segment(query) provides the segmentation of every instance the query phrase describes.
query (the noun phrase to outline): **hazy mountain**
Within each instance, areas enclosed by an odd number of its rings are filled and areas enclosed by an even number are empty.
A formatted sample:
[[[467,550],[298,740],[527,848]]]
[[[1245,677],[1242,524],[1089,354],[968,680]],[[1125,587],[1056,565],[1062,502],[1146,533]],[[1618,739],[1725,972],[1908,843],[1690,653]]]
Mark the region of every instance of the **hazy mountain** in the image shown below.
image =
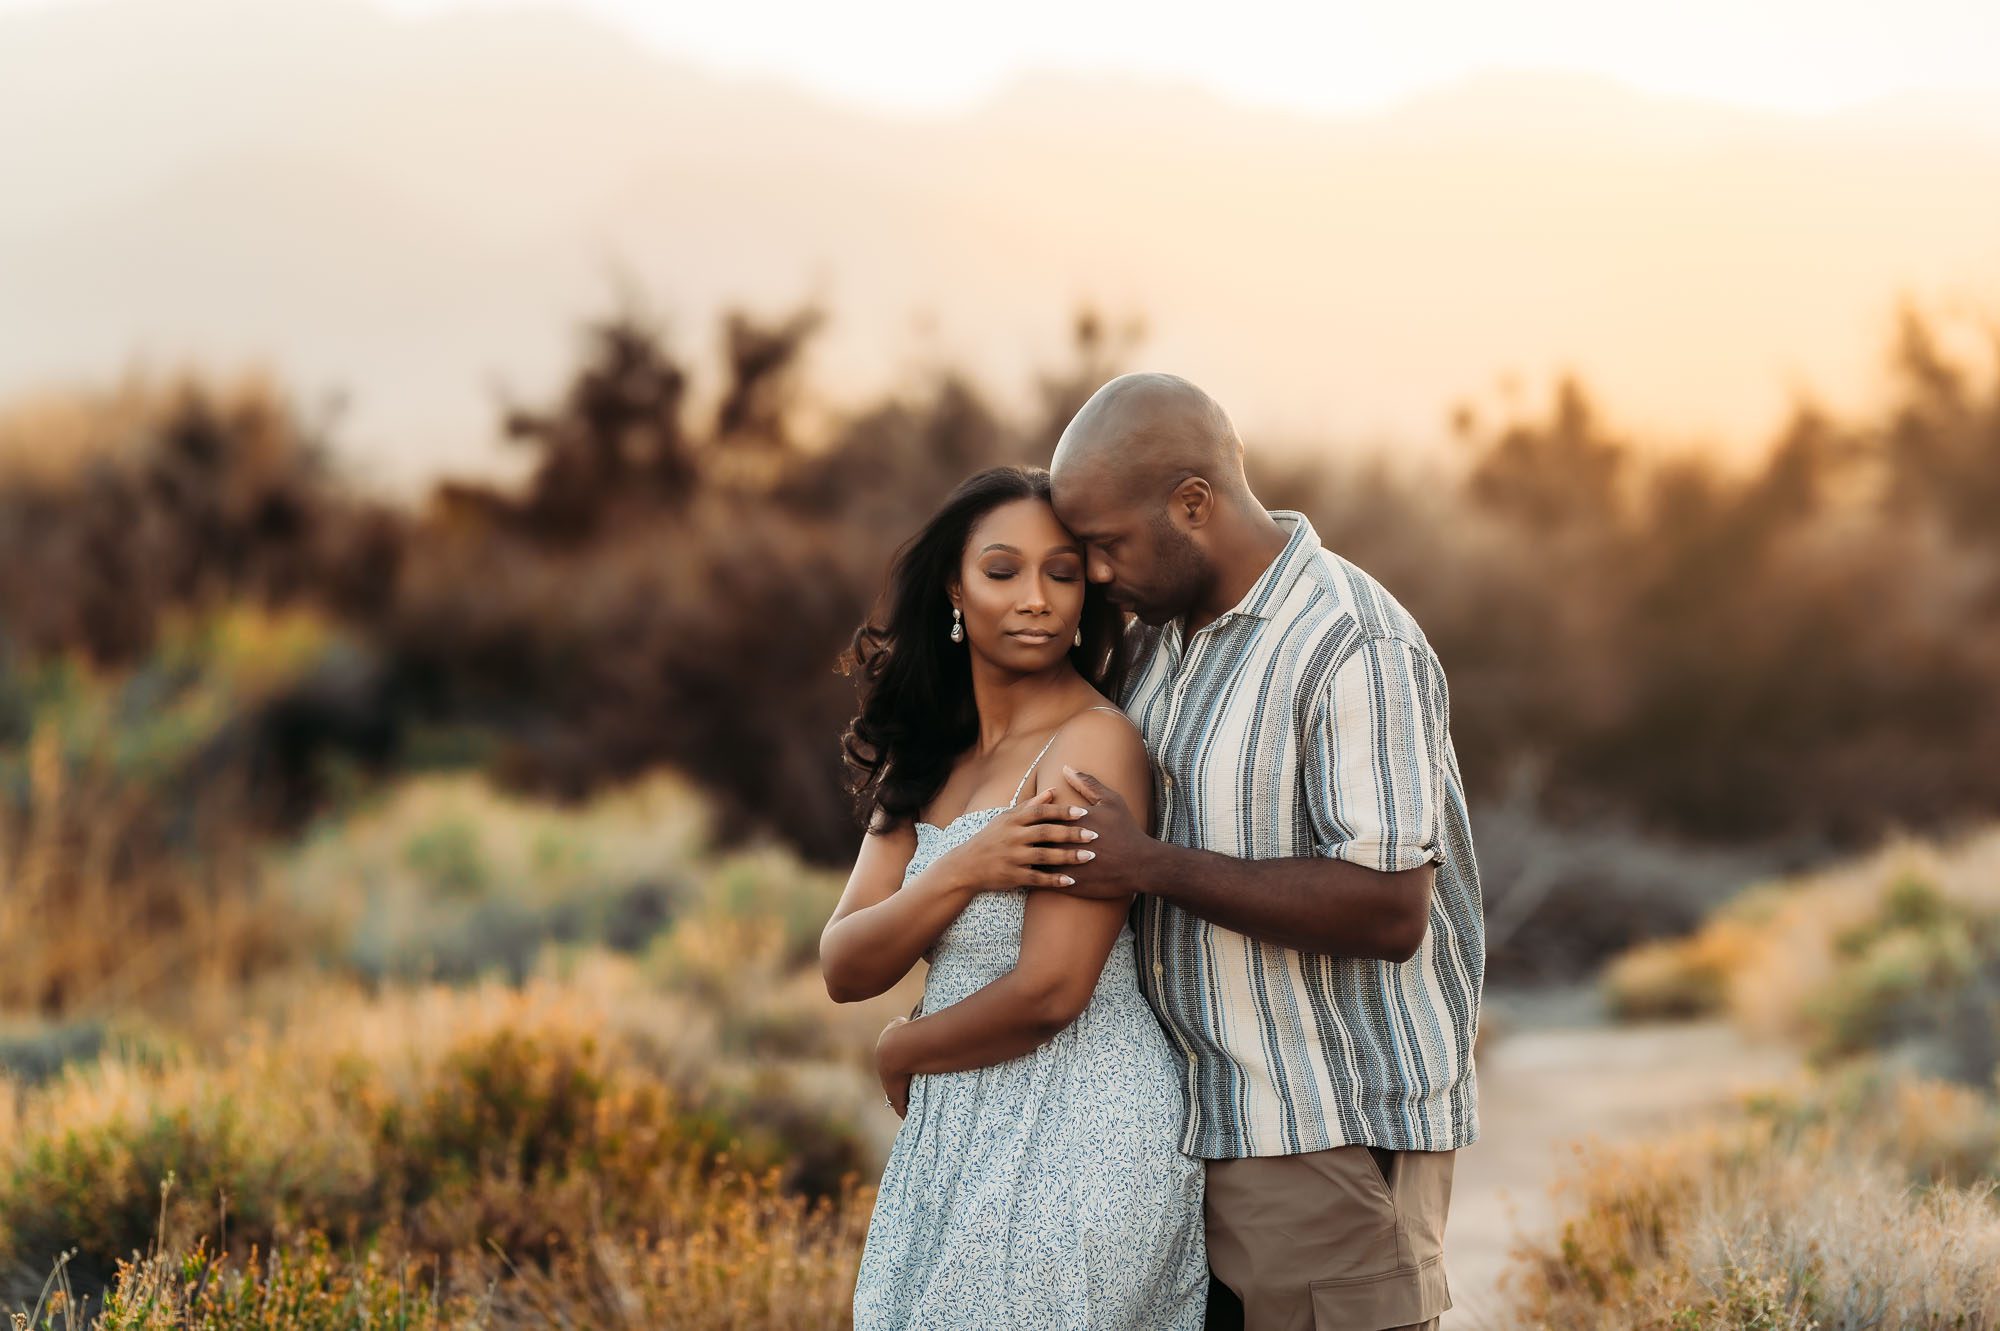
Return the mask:
[[[215,366],[269,359],[308,395],[343,386],[354,398],[343,436],[372,473],[400,480],[490,461],[493,383],[534,396],[559,382],[576,320],[603,311],[617,282],[632,278],[704,350],[712,311],[735,300],[772,313],[817,296],[835,313],[815,382],[836,400],[857,398],[921,360],[953,355],[1013,394],[1030,368],[1058,354],[1065,316],[1080,298],[1149,319],[1148,360],[1208,383],[1259,438],[1427,443],[1456,399],[1491,396],[1496,376],[1581,369],[1621,417],[1662,433],[1756,438],[1801,384],[1840,404],[1868,393],[1897,297],[1968,297],[2000,312],[2000,115],[1986,103],[1911,97],[1821,118],[1794,118],[1663,99],[1572,76],[1483,76],[1373,116],[1327,119],[1234,106],[1190,87],[1027,79],[966,116],[897,119],[678,64],[569,9],[469,10],[411,23],[349,0],[87,0],[0,14],[0,396],[56,378],[107,378],[134,355]]]

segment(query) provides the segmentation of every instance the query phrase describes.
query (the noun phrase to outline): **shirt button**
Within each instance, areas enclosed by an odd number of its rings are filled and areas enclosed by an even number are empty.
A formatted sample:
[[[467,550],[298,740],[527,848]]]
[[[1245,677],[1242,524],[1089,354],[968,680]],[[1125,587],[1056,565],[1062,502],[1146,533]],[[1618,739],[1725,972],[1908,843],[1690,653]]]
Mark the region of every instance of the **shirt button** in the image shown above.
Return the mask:
[[[1164,977],[1164,966],[1160,963],[1155,963],[1151,969],[1156,978]]]
[[[1198,1056],[1194,1051],[1190,1050],[1188,1054],[1188,1060],[1191,1066],[1198,1065]]]

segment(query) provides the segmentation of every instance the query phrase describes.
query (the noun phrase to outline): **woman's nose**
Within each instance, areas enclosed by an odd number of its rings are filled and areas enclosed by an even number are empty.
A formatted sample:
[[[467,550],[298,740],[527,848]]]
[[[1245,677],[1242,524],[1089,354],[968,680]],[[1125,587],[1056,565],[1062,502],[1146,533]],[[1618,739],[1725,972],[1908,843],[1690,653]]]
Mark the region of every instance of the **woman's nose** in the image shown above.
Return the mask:
[[[1020,608],[1024,610],[1038,610],[1047,608],[1046,590],[1040,578],[1025,580]]]

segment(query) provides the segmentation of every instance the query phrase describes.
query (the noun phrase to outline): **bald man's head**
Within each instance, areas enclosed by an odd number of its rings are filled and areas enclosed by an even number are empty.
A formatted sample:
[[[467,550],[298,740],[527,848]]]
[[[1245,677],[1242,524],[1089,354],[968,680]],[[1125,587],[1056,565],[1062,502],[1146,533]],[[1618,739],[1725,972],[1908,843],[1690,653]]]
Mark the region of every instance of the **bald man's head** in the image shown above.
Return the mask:
[[[1177,376],[1149,371],[1118,376],[1096,391],[1065,428],[1050,463],[1052,499],[1057,515],[1086,546],[1088,578],[1106,586],[1108,596],[1149,623],[1164,623],[1200,600],[1215,583],[1214,553],[1218,531],[1252,511],[1261,514],[1244,477],[1241,444],[1225,411],[1199,387]]]
[[[1243,476],[1241,444],[1226,413],[1208,394],[1186,379],[1160,372],[1138,372],[1118,376],[1100,387],[1074,416],[1059,439],[1050,467],[1053,478],[1069,474],[1130,491],[1163,494],[1186,475],[1203,476],[1218,493],[1234,501],[1249,492]]]

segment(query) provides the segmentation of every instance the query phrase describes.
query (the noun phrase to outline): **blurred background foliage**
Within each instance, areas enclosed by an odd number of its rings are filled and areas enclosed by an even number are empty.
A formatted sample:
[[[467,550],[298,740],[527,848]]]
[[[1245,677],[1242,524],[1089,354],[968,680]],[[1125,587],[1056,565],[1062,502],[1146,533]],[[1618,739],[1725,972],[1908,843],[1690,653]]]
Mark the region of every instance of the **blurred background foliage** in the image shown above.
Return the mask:
[[[730,317],[701,363],[629,309],[584,329],[575,374],[548,404],[505,407],[498,427],[524,451],[519,479],[443,481],[412,507],[366,497],[341,475],[337,447],[267,380],[144,382],[0,411],[0,1301],[65,1327],[84,1294],[113,1326],[260,1326],[279,1303],[303,1326],[422,1305],[411,1325],[820,1326],[841,1319],[885,1131],[866,1051],[920,979],[868,1005],[828,1005],[813,961],[859,833],[840,788],[837,738],[855,700],[834,659],[877,595],[892,552],[964,474],[997,462],[1043,463],[1069,414],[1144,347],[1139,326],[1080,312],[1063,363],[1011,410],[948,366],[840,417],[812,410],[811,350],[821,311]],[[1450,676],[1453,736],[1473,795],[1496,984],[1605,978],[1612,1010],[1635,1017],[1723,1016],[1806,1049],[1830,1080],[1768,1105],[1746,1133],[1592,1166],[1567,1246],[1526,1256],[1525,1306],[1551,1325],[1597,1325],[1610,1307],[1682,1310],[1708,1298],[1718,1325],[1789,1325],[1801,1255],[1783,1215],[1825,1203],[1937,1235],[1966,1216],[1908,1209],[1898,1178],[1967,1190],[1992,1177],[2000,983],[1992,846],[1940,851],[2000,810],[2000,340],[1910,310],[1889,338],[1895,395],[1861,420],[1802,405],[1754,462],[1728,464],[1628,435],[1571,381],[1539,409],[1456,412],[1457,469],[1334,447],[1280,454],[1246,441],[1258,496],[1308,514],[1329,546],[1377,574],[1423,623]],[[1715,1273],[1727,1227],[1767,1236],[1756,1266]],[[1814,1181],[1841,1152],[1873,1162],[1852,1196]]]
[[[950,368],[808,432],[801,424],[818,310],[778,320],[726,319],[711,380],[641,315],[625,311],[585,330],[576,373],[551,404],[505,407],[500,426],[528,455],[520,482],[444,481],[414,511],[359,498],[340,481],[330,448],[266,382],[139,388],[0,424],[0,783],[12,856],[53,835],[77,783],[105,784],[129,810],[109,872],[156,840],[187,847],[210,835],[195,805],[233,780],[231,826],[290,834],[334,800],[407,769],[478,767],[507,790],[572,801],[659,768],[683,773],[712,803],[723,842],[768,835],[817,865],[844,865],[858,835],[840,786],[836,739],[854,696],[832,661],[879,591],[891,552],[958,478],[997,461],[1045,462],[1061,424],[1095,385],[1132,361],[1141,330],[1080,313],[1068,360],[1024,412],[1004,412]],[[1890,339],[1897,392],[1869,419],[1837,420],[1806,403],[1755,463],[1732,465],[1632,438],[1608,422],[1580,383],[1562,382],[1544,410],[1455,414],[1464,466],[1449,475],[1338,447],[1277,456],[1248,441],[1254,483],[1266,504],[1305,510],[1330,545],[1379,575],[1422,621],[1449,670],[1456,745],[1486,829],[1499,970],[1566,972],[1640,938],[1685,928],[1747,873],[1802,867],[1893,833],[1962,828],[2000,808],[2000,521],[2000,357],[1962,364],[1914,309]]]

